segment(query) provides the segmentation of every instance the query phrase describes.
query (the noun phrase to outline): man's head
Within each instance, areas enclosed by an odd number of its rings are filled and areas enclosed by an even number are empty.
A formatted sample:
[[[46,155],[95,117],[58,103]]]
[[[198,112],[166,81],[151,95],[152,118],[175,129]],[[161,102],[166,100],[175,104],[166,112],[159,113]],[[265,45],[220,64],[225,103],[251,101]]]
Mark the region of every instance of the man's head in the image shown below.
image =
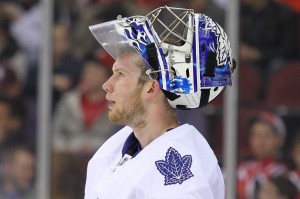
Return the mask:
[[[259,159],[271,158],[275,157],[277,153],[283,145],[285,138],[285,127],[283,121],[276,114],[269,112],[261,112],[251,118],[249,122],[250,144],[251,149],[254,156]]]
[[[107,93],[106,97],[109,102],[109,118],[114,123],[136,127],[144,127],[148,111],[152,108],[162,108],[168,111],[172,110],[160,88],[157,80],[150,79],[146,73],[146,63],[135,50],[125,48],[121,50],[113,66],[113,74],[108,81],[103,84],[103,88]]]

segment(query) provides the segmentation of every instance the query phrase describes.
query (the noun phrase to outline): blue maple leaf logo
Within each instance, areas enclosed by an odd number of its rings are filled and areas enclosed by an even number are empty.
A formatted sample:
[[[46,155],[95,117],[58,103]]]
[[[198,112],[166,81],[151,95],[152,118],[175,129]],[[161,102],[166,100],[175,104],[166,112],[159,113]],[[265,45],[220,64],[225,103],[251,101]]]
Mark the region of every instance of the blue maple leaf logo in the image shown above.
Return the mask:
[[[165,176],[165,181],[164,185],[166,185],[177,184],[177,183],[181,184],[186,180],[194,176],[190,169],[192,164],[192,156],[190,155],[186,155],[182,157],[181,156],[178,151],[171,147],[170,147],[167,152],[165,158],[165,160],[159,160],[155,162],[157,168],[161,174]]]

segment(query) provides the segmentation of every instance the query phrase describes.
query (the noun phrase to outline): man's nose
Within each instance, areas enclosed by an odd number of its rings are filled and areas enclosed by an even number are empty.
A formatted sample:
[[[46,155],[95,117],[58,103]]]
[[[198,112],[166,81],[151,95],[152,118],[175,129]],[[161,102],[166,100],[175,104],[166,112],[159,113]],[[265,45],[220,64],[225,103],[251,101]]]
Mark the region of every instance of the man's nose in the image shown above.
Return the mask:
[[[111,93],[113,89],[111,81],[111,76],[102,86],[103,90],[104,90],[108,93]]]

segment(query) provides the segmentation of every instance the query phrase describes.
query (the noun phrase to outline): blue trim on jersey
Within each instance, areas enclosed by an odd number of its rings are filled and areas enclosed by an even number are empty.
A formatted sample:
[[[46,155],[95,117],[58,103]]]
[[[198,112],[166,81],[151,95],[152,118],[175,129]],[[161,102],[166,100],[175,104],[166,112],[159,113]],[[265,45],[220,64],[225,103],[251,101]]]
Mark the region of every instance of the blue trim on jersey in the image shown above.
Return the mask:
[[[122,150],[122,157],[126,154],[133,156],[131,157],[133,158],[138,155],[139,152],[142,151],[142,148],[138,140],[135,136],[133,132],[127,137],[127,138],[125,142],[124,143]],[[128,152],[133,149],[136,151],[132,151],[133,153],[134,154],[129,154]],[[170,128],[165,131],[167,132],[173,129],[174,128]],[[178,124],[181,125],[181,124],[182,123]]]
[[[142,149],[142,148],[139,142],[135,136],[134,133],[131,133],[126,140],[123,146],[122,151],[122,157],[126,154],[131,155],[133,159]],[[134,152],[133,150],[133,154],[128,154],[128,151],[134,149],[132,148],[136,148]]]

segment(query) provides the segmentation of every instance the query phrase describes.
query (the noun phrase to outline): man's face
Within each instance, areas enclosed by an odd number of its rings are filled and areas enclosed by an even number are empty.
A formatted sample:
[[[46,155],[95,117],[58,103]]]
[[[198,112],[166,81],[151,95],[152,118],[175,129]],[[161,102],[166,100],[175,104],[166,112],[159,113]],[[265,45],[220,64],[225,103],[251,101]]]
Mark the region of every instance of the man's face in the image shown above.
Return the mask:
[[[136,65],[136,59],[139,59],[138,55],[132,54],[130,55],[122,56],[114,63],[113,68],[113,74],[106,83],[103,84],[103,88],[107,93],[106,98],[109,102],[109,119],[114,123],[124,125],[135,126],[139,126],[144,125],[145,108],[143,104],[142,95],[143,85],[139,82],[139,78],[141,73],[141,68]]]

